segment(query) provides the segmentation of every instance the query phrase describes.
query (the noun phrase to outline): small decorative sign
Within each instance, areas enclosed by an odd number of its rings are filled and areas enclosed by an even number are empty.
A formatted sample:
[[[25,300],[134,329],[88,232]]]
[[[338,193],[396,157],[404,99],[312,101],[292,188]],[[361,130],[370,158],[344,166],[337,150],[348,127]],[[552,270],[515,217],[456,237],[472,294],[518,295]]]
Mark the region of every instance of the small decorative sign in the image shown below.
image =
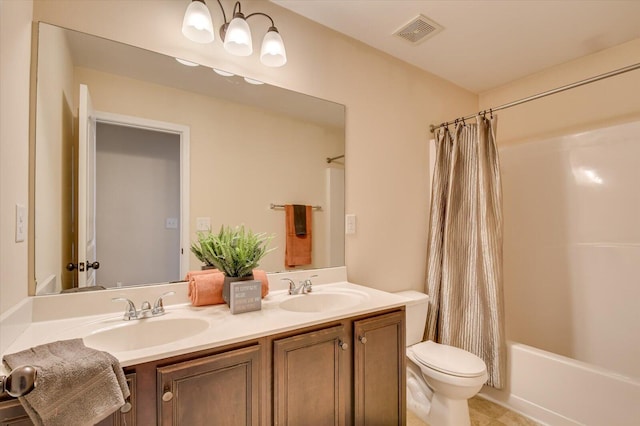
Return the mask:
[[[230,282],[230,296],[229,305],[232,314],[261,310],[261,305],[262,283],[258,280],[249,280],[245,281]]]

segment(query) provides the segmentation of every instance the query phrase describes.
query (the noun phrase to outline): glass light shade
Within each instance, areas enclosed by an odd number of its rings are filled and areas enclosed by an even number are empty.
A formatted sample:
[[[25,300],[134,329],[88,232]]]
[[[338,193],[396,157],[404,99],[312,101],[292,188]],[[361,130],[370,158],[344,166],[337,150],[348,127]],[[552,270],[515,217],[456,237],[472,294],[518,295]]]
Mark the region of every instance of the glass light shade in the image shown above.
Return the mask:
[[[262,85],[265,83],[263,82],[255,79],[247,78],[249,77],[244,77],[244,80],[248,83],[254,85]]]
[[[270,67],[280,67],[287,63],[286,52],[282,38],[275,28],[271,27],[264,37],[261,49],[260,59],[263,64]]]
[[[214,72],[221,76],[228,77],[234,76],[236,74],[227,71],[215,68],[212,68]]]
[[[183,35],[194,42],[203,43],[211,43],[214,39],[214,35],[212,21],[210,13],[206,5],[201,0],[193,0],[189,5],[186,10],[183,22],[182,31]]]
[[[237,13],[227,28],[224,43],[224,47],[227,52],[237,56],[247,56],[251,55],[253,51],[252,46],[252,39],[250,29],[248,24],[241,13]]]
[[[194,62],[189,61],[179,58],[175,58],[177,62],[178,62],[183,65],[191,67],[195,67],[199,66],[199,64]]]

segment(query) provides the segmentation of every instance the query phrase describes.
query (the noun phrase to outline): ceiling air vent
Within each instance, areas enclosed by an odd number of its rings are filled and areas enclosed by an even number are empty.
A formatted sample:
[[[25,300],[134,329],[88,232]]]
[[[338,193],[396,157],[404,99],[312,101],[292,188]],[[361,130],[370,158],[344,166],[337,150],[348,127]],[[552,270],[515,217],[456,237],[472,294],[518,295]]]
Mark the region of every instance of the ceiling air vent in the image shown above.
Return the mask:
[[[418,15],[418,16],[402,27],[393,34],[413,44],[417,44],[422,42],[436,34],[443,29],[440,25],[422,15]]]

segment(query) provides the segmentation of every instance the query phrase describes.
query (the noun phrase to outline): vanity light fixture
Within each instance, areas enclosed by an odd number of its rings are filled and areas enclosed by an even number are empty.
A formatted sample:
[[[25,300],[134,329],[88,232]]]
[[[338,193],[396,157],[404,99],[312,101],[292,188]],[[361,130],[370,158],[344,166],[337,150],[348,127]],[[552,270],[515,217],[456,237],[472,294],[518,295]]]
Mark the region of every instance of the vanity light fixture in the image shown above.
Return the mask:
[[[203,0],[193,0],[188,6],[183,20],[182,33],[189,39],[195,42],[202,43],[211,43],[214,39],[213,25],[209,10]]]
[[[283,40],[270,16],[261,12],[254,12],[246,16],[242,13],[240,1],[235,1],[232,18],[228,23],[225,11],[220,0],[216,0],[222,13],[224,22],[219,31],[226,51],[237,56],[250,56],[253,52],[251,29],[247,21],[250,17],[263,16],[270,20],[270,25],[264,37],[261,48],[260,59],[263,64],[270,67],[280,67],[287,63],[286,51]],[[207,43],[214,40],[212,31],[210,38],[200,35],[212,26],[210,14],[203,0],[192,0],[187,9],[183,22],[183,34],[191,40],[202,43]],[[207,9],[207,13],[202,12],[202,8]]]

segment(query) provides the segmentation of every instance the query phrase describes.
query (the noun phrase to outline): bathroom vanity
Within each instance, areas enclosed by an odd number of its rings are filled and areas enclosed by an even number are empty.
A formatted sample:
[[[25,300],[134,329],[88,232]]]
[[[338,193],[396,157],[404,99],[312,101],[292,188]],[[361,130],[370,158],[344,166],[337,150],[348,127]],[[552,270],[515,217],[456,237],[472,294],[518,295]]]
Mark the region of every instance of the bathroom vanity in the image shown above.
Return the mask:
[[[199,318],[212,319],[211,326],[191,337],[149,348],[138,348],[111,352],[122,362],[132,393],[123,412],[116,412],[99,425],[201,425],[210,424],[277,425],[324,424],[344,425],[383,424],[405,424],[405,308],[401,297],[348,283],[318,287],[314,294],[291,296],[276,291],[264,300],[262,311],[231,316],[226,305],[197,309],[190,307],[168,307],[169,319],[159,317],[155,322],[163,321],[168,330],[172,321]],[[80,324],[61,337],[82,334],[93,337],[114,330],[114,319],[112,315]],[[12,398],[0,402],[0,424],[31,424],[18,402]],[[153,324],[140,319],[137,324],[115,325],[119,329]],[[341,307],[355,293],[361,297],[355,305]]]

